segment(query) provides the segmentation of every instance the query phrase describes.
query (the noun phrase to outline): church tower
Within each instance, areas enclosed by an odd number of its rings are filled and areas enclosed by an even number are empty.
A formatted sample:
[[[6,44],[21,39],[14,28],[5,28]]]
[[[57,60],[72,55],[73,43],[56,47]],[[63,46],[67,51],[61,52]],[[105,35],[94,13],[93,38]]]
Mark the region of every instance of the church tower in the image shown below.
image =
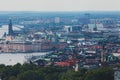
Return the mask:
[[[12,21],[13,20],[9,19],[8,30],[8,34],[9,36],[13,36],[14,35],[12,27]]]

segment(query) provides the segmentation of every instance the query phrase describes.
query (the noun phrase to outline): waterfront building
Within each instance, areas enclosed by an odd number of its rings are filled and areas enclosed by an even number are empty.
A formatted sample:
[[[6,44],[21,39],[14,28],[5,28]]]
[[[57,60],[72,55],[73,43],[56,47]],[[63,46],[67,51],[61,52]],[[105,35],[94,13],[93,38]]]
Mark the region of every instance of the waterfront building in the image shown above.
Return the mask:
[[[0,44],[1,52],[9,53],[10,52],[14,52],[12,53],[19,52],[24,52],[22,53],[31,52],[35,52],[46,51],[50,51],[53,47],[51,43],[46,41],[42,42],[37,42],[23,41],[7,41],[5,42],[1,42]]]

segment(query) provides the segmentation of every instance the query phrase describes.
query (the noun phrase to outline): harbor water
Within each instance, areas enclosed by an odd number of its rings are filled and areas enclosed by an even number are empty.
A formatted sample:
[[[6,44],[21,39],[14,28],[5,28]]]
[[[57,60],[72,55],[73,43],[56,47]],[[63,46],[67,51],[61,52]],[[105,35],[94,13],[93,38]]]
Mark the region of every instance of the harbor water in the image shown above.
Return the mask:
[[[27,60],[33,56],[46,56],[44,55],[51,53],[49,52],[40,52],[36,53],[1,53],[0,56],[0,64],[9,65],[14,65],[18,63],[23,64],[26,62],[27,62]]]

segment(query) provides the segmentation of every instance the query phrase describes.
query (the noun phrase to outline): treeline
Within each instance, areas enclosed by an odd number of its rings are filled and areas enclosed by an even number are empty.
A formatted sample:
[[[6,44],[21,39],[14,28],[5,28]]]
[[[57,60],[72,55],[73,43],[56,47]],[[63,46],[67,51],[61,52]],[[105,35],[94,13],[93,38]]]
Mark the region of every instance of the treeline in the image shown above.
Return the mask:
[[[17,64],[13,66],[10,66],[0,65],[0,76],[2,80],[114,80],[114,72],[113,68],[109,67],[102,67],[97,69],[91,70],[81,69],[77,72],[75,72],[72,68],[62,67],[48,66],[50,67],[41,67],[34,65],[30,64],[26,64],[20,65],[22,64]]]

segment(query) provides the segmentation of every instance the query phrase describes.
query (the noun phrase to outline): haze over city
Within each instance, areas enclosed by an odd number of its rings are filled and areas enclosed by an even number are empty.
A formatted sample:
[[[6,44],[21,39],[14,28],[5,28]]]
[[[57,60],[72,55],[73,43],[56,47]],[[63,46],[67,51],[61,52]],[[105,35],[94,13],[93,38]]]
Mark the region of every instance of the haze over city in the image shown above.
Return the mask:
[[[97,11],[95,10],[100,11],[119,11],[120,9],[120,4],[119,6],[120,1],[118,0],[28,0],[30,1],[26,0],[0,0],[0,11]]]
[[[120,80],[120,4],[120,0],[0,0],[0,80]]]

